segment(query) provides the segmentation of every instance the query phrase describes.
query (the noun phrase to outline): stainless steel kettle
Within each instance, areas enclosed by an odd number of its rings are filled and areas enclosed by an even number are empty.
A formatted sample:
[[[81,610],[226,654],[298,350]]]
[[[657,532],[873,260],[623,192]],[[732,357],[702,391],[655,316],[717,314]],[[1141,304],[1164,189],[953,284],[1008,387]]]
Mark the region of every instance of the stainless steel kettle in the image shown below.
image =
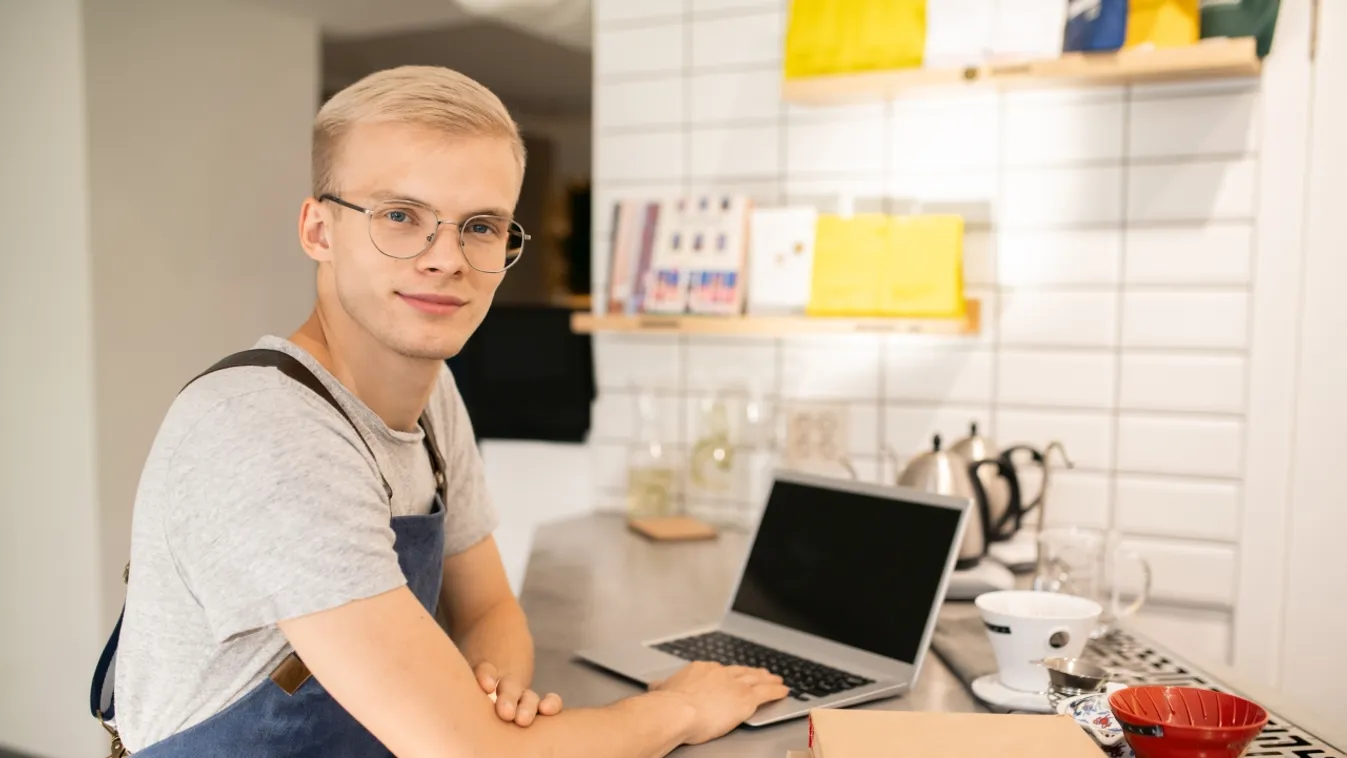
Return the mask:
[[[897,480],[897,484],[933,493],[966,498],[973,502],[969,513],[955,568],[964,570],[976,567],[987,552],[987,501],[985,496],[979,497],[971,478],[969,461],[958,454],[941,448],[941,435],[934,434],[931,449],[916,456],[904,467]]]

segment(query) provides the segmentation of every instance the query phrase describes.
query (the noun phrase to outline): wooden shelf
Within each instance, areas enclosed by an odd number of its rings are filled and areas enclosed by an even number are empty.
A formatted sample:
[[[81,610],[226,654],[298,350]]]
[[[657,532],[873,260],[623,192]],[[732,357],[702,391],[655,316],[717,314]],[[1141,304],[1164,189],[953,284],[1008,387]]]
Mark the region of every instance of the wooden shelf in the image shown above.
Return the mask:
[[[965,318],[871,318],[780,316],[708,316],[643,314],[639,315],[597,315],[587,312],[575,312],[571,318],[572,331],[578,333],[618,332],[656,334],[694,334],[730,336],[734,335],[772,337],[817,334],[916,334],[956,336],[977,334],[980,329],[980,300],[968,300]]]
[[[942,69],[907,69],[784,80],[781,96],[788,102],[805,105],[833,105],[889,99],[907,90],[940,87],[989,85],[1011,88],[1037,88],[1214,79],[1258,76],[1262,70],[1254,38],[1207,39],[1194,45],[1163,48],[1137,48],[1105,53],[1069,53],[1057,58],[1005,65]]]

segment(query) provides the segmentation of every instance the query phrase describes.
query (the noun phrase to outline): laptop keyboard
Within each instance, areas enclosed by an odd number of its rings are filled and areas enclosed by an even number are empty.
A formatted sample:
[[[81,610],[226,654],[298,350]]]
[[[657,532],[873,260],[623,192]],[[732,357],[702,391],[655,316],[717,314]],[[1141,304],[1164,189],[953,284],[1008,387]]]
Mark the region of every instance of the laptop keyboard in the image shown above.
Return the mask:
[[[727,665],[738,665],[763,668],[781,677],[791,691],[789,696],[802,701],[812,700],[873,683],[873,680],[813,662],[721,632],[711,632],[651,645],[656,649],[689,661],[712,661]]]

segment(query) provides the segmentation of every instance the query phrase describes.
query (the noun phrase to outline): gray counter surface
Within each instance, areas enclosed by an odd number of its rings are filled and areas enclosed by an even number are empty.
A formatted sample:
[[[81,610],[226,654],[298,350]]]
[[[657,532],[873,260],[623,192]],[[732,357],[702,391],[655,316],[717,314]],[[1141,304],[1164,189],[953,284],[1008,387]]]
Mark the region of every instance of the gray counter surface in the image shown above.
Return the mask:
[[[621,516],[597,514],[546,525],[538,528],[521,597],[537,646],[535,689],[561,693],[567,707],[596,707],[639,693],[639,686],[582,663],[573,656],[575,650],[609,642],[648,638],[716,621],[724,613],[749,544],[747,533],[726,530],[712,541],[656,544],[630,532]],[[987,710],[934,652],[928,654],[916,687],[908,695],[859,706],[866,709],[983,712]],[[707,745],[681,748],[673,754],[685,758],[727,756],[783,758],[787,750],[806,747],[807,725],[805,718],[763,728],[742,728]],[[1259,702],[1285,717],[1297,718],[1284,704],[1269,702],[1270,693],[1257,693]],[[948,604],[944,615],[962,616],[974,611],[968,603]],[[1347,745],[1342,736],[1318,732],[1319,737],[1336,745]],[[1316,722],[1316,729],[1339,728]],[[1312,724],[1296,719],[1306,729]]]

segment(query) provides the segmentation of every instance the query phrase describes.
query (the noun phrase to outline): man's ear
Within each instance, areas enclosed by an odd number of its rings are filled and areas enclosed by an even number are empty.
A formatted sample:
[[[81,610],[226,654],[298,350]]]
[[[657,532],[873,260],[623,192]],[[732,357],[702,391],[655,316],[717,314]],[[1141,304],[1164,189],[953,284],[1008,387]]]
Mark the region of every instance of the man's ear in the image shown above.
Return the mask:
[[[309,257],[318,262],[330,262],[331,256],[332,217],[329,208],[325,207],[322,202],[312,197],[305,199],[300,211],[298,222],[298,228],[300,243]]]

